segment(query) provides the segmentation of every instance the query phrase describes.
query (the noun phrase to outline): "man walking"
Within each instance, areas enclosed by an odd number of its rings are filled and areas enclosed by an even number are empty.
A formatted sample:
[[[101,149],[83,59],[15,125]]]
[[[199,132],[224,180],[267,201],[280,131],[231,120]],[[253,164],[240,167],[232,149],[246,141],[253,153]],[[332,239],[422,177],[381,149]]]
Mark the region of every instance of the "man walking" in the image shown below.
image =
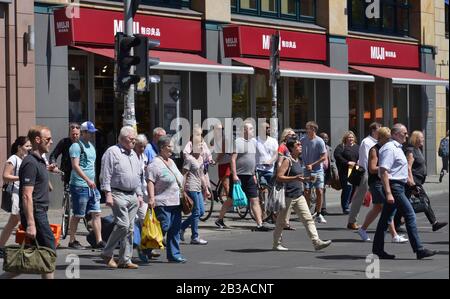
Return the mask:
[[[132,263],[134,222],[139,207],[142,203],[141,177],[143,174],[142,166],[134,150],[136,139],[136,132],[134,128],[127,126],[121,129],[119,136],[119,143],[107,149],[102,158],[101,173],[101,189],[105,192],[106,198],[106,204],[112,208],[113,213],[115,220],[115,226],[101,255],[109,268],[116,268],[137,269],[138,265]],[[120,241],[119,264],[114,261],[113,254],[114,250]]]
[[[449,156],[449,130],[447,130],[446,137],[443,138],[440,142],[438,153],[442,160],[442,168],[440,172],[439,181],[441,183],[446,171],[448,174]]]
[[[96,186],[95,179],[95,175],[96,151],[94,146],[91,142],[94,138],[97,130],[92,122],[88,121],[81,124],[81,136],[79,141],[72,144],[69,151],[72,167],[70,178],[70,190],[72,201],[73,216],[70,221],[70,238],[68,248],[81,249],[84,247],[76,240],[76,234],[79,221],[89,213],[92,220],[92,226],[96,240],[96,245],[92,248],[104,248],[106,243],[102,241],[101,230],[101,223],[100,194]]]
[[[362,141],[359,148],[359,154],[358,165],[365,170],[364,174],[360,182],[360,185],[356,187],[355,192],[351,201],[351,207],[348,220],[348,226],[357,226],[357,218],[364,199],[365,195],[369,188],[368,183],[368,162],[369,152],[372,147],[377,143],[378,137],[378,131],[381,127],[381,123],[374,122],[369,126],[370,134],[364,139]],[[360,229],[359,234],[363,236],[367,235],[364,230]]]
[[[49,177],[46,163],[42,155],[48,153],[52,142],[51,130],[47,127],[38,125],[31,128],[28,133],[28,137],[32,145],[32,150],[30,154],[25,157],[19,170],[20,185],[19,190],[19,196],[20,200],[19,205],[20,209],[21,223],[26,231],[26,237],[36,241],[41,246],[50,248],[56,252],[55,239],[49,223],[47,213],[49,205]],[[14,278],[20,274],[14,273],[4,273],[0,278]],[[42,274],[42,279],[54,279],[54,273]]]
[[[267,231],[270,229],[262,225],[262,212],[258,196],[258,188],[255,175],[256,163],[256,140],[253,138],[254,134],[254,128],[252,123],[248,121],[245,121],[242,127],[243,131],[243,136],[236,139],[234,151],[231,158],[231,170],[232,184],[229,189],[233,191],[233,184],[241,184],[242,189],[250,202],[250,207],[252,210],[257,226],[254,230],[257,231]],[[215,223],[219,228],[224,228],[228,227],[224,224],[223,219],[225,214],[233,204],[233,199],[228,199],[222,206],[219,217]]]
[[[303,159],[305,165],[305,177],[309,177],[313,179],[309,182],[305,182],[305,195],[308,205],[310,205],[311,199],[311,189],[315,187],[316,193],[316,198],[315,217],[318,223],[327,223],[327,222],[321,213],[324,184],[324,176],[323,163],[326,159],[327,149],[323,140],[323,139],[317,136],[318,126],[314,121],[311,121],[306,124],[306,136],[302,137],[300,141],[303,148],[302,160]]]
[[[153,134],[152,139],[147,145],[144,152],[147,157],[147,164],[150,164],[153,160],[159,153],[158,146],[157,147],[158,142],[161,137],[166,136],[166,132],[163,128],[159,127],[158,127],[153,130]]]
[[[425,249],[422,245],[418,233],[416,222],[416,215],[405,193],[405,188],[407,187],[407,183],[413,185],[414,182],[408,182],[408,163],[405,155],[402,149],[402,145],[406,142],[408,134],[407,129],[403,124],[395,124],[391,130],[392,140],[383,145],[379,152],[379,173],[383,186],[386,197],[387,203],[383,205],[383,210],[378,223],[374,239],[372,251],[375,254],[381,259],[394,259],[396,256],[388,254],[384,250],[384,235],[387,228],[389,219],[392,219],[396,209],[400,211],[404,217],[406,222],[406,227],[410,243],[413,250],[416,254],[417,259],[421,259],[435,255],[436,251]]]

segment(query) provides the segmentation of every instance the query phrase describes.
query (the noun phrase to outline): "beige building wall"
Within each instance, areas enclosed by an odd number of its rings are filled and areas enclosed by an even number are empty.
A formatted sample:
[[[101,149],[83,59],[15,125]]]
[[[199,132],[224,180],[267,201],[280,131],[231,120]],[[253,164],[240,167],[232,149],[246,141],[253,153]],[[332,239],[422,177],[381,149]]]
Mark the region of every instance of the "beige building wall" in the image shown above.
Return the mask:
[[[331,35],[346,36],[348,32],[348,17],[346,13],[347,9],[347,0],[322,0],[317,2],[317,24],[327,29],[327,32]]]
[[[191,6],[193,10],[203,13],[204,20],[218,22],[227,23],[231,21],[231,0],[191,0]]]
[[[438,53],[436,56],[436,76],[449,80],[449,40],[445,35],[445,4],[443,0],[434,0],[435,30],[435,45],[438,49]],[[438,149],[440,140],[445,137],[446,131],[446,87],[442,86],[438,86],[436,89],[436,144]],[[438,156],[437,163],[438,172],[441,168],[442,164],[441,160]]]
[[[34,26],[34,1],[12,1],[12,3],[0,3],[0,160],[1,170],[3,170],[3,165],[9,154],[10,146],[19,135],[26,135],[30,126],[35,125],[35,79],[34,52],[29,50],[27,46],[26,37],[29,25]]]
[[[411,32],[411,36],[419,40],[420,44],[425,45],[431,46],[435,44],[435,40],[434,5],[434,0],[410,0],[412,7],[410,19]]]

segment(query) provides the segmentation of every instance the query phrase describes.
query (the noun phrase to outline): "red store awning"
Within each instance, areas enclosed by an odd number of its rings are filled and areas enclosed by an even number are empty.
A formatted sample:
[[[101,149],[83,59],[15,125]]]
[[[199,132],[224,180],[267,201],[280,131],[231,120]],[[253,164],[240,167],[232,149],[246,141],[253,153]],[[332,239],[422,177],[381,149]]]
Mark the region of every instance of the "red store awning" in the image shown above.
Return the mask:
[[[160,58],[161,63],[151,68],[157,70],[191,71],[192,72],[216,72],[225,73],[248,74],[253,74],[255,70],[251,67],[228,66],[219,64],[196,54],[178,52],[166,51],[160,51],[152,50],[150,56]],[[72,46],[75,48],[88,52],[114,59],[114,49],[110,48],[87,47],[83,46]]]
[[[356,81],[374,82],[374,77],[372,76],[351,74],[327,66],[319,63],[284,61],[280,61],[280,75],[284,77],[296,77],[305,78],[322,79],[333,80]],[[236,62],[256,68],[268,70],[270,65],[270,60],[266,59],[244,58],[232,58]]]
[[[420,72],[416,70],[400,69],[389,68],[375,67],[357,66],[351,65],[350,67],[361,72],[384,78],[391,79],[393,84],[400,84],[423,85],[448,85],[449,81],[426,73]]]

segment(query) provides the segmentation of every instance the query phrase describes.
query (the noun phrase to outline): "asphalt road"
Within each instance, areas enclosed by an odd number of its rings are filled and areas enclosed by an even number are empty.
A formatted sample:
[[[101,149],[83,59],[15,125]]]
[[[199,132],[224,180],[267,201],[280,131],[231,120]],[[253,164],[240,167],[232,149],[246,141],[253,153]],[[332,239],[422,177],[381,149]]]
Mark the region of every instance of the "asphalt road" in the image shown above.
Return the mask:
[[[322,252],[315,252],[301,223],[295,220],[293,214],[291,224],[298,230],[283,232],[284,243],[290,250],[286,252],[275,252],[271,250],[272,232],[254,232],[250,230],[254,222],[249,219],[239,221],[236,214],[230,213],[226,221],[234,227],[230,230],[217,230],[212,221],[202,224],[201,235],[210,242],[207,246],[201,246],[182,244],[182,253],[189,261],[185,264],[170,264],[166,262],[164,250],[161,257],[146,264],[141,264],[138,270],[108,269],[104,266],[98,252],[94,252],[89,249],[83,250],[70,250],[65,247],[67,240],[63,241],[58,253],[56,278],[64,279],[73,275],[73,253],[79,258],[79,275],[81,279],[108,279],[112,278],[129,279],[233,279],[333,279],[346,278],[365,279],[367,266],[366,257],[371,251],[372,242],[361,242],[356,232],[349,231],[345,228],[347,217],[339,214],[338,207],[328,209],[336,215],[327,216],[328,224],[316,224],[321,238],[333,240],[333,244]],[[437,255],[429,259],[417,261],[409,244],[392,244],[386,236],[386,251],[398,257],[392,261],[380,261],[379,270],[380,278],[390,279],[395,278],[449,278],[449,234],[448,227],[434,233],[424,214],[418,214],[417,218],[420,236],[425,246],[440,251]],[[439,220],[448,221],[448,194],[433,196],[433,206]],[[80,226],[79,240],[85,245],[82,226]],[[373,237],[375,222],[368,231]],[[368,209],[363,207],[360,219],[364,216]],[[24,275],[20,278],[38,278],[38,276]],[[190,233],[186,233],[187,241]]]

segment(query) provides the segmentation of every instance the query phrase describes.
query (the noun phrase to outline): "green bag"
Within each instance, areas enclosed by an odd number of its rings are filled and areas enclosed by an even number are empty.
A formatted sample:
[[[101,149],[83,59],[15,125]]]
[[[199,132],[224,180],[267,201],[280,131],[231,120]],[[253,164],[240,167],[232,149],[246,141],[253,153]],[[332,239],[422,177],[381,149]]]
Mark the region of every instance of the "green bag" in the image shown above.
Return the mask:
[[[51,248],[39,246],[39,245],[35,239],[36,246],[25,246],[25,239],[21,246],[15,245],[7,246],[5,249],[3,268],[4,272],[30,274],[43,274],[52,273],[55,271],[56,261],[56,252]]]

